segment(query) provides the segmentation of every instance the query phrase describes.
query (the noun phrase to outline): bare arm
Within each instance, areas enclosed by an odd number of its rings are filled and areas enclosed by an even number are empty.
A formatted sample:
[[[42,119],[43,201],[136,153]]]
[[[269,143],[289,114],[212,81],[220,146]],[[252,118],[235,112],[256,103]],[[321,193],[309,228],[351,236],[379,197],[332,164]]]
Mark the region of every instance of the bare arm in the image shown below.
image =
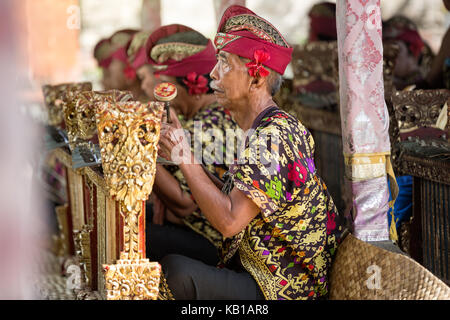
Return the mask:
[[[188,194],[185,193],[181,188],[178,181],[161,165],[157,165],[155,180],[155,192],[167,208],[169,208],[176,216],[183,217],[187,216],[197,209],[197,207],[195,203]]]
[[[202,167],[204,171],[211,180],[215,185],[217,188],[222,189],[224,182],[212,174],[207,170],[205,166],[202,166]]]
[[[181,164],[180,167],[190,187],[192,193],[196,201],[202,212],[212,225],[225,237],[230,237],[235,235],[245,228],[257,215],[260,211],[259,207],[241,191],[236,188],[233,189],[229,195],[224,194],[213,182],[203,170],[200,164]]]
[[[259,207],[241,191],[235,188],[227,195],[222,192],[209,177],[203,168],[201,164],[196,164],[194,160],[194,156],[189,152],[190,163],[181,163],[179,166],[190,188],[192,194],[202,212],[215,229],[219,231],[224,237],[230,237],[235,235],[245,228],[251,220],[255,218],[260,211]],[[159,154],[168,160],[171,159],[172,150],[175,146],[183,143],[188,144],[184,136],[177,136],[174,132],[182,127],[176,118],[172,116],[173,122],[172,127],[164,123],[161,132]],[[187,144],[182,150],[190,150]]]

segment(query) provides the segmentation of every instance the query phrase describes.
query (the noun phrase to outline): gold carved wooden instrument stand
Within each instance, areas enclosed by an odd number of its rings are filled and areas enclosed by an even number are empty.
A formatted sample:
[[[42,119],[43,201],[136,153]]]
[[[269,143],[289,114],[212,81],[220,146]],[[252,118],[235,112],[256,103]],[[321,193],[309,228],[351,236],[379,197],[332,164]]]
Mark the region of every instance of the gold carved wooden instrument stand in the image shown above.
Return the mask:
[[[120,259],[114,264],[107,264],[103,265],[105,280],[106,298],[110,300],[128,300],[133,299],[144,300],[157,299],[161,270],[159,263],[150,261],[145,258],[145,203],[152,190],[155,177],[157,153],[157,145],[159,140],[161,119],[164,107],[163,103],[157,102],[143,103],[132,101],[131,102],[105,103],[98,106],[96,113],[97,127],[102,159],[102,164],[105,182],[109,189],[109,195],[117,201],[119,209],[122,227],[121,234],[121,246]]]

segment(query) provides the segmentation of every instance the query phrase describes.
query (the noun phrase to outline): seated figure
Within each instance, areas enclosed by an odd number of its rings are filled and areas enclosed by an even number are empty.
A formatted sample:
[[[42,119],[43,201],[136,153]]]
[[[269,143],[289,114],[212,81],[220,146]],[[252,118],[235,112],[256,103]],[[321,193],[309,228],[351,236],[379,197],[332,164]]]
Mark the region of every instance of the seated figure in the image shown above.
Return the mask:
[[[98,65],[101,69],[101,86],[107,89],[109,80],[108,78],[109,74],[107,70],[111,62],[112,46],[109,38],[102,39],[95,45],[93,55],[96,60]]]
[[[424,75],[421,69],[421,60],[424,59],[424,52],[427,46],[419,34],[416,26],[411,20],[403,16],[394,16],[383,23],[383,44],[393,43],[398,46],[398,53],[393,72],[393,84],[397,90],[402,90],[411,85],[420,86],[424,79]]]
[[[140,83],[136,76],[136,72],[129,63],[126,50],[131,39],[134,34],[137,33],[137,30],[130,30],[126,29],[124,30],[120,30],[114,33],[109,39],[109,56],[103,59],[101,64],[103,71],[103,77],[102,84],[105,90],[110,90],[115,89],[123,91],[131,91],[136,99],[140,101],[147,100],[140,87]],[[108,42],[106,42],[102,45],[106,45]]]
[[[144,45],[148,68],[141,73],[143,83],[151,82],[152,77],[155,82],[170,82],[177,87],[177,96],[170,103],[183,127],[189,134],[190,143],[189,150],[196,151],[202,156],[201,163],[207,173],[221,179],[228,168],[225,151],[227,144],[226,138],[227,130],[236,131],[237,127],[228,110],[218,104],[209,84],[211,80],[209,74],[216,62],[215,51],[212,42],[198,32],[184,25],[174,24],[161,27],[153,32]],[[179,167],[159,164],[157,168],[154,188],[152,214],[148,219],[148,244],[150,259],[159,260],[169,253],[177,253],[201,260],[208,264],[215,265],[218,261],[217,249],[221,244],[223,239],[221,234],[207,221],[196,203],[196,197],[192,195],[189,187]],[[236,148],[232,147],[228,163],[232,163],[236,156]],[[146,84],[146,92],[150,93]],[[153,75],[147,71],[153,70]]]
[[[228,8],[223,15],[215,39],[218,61],[211,73],[212,84],[218,103],[228,108],[241,129],[249,132],[239,157],[231,166],[224,184],[208,176],[201,166],[190,161],[179,165],[194,198],[205,217],[225,238],[221,248],[221,262],[218,268],[181,255],[167,255],[161,262],[168,288],[175,299],[319,299],[327,297],[329,268],[341,236],[343,222],[322,179],[317,175],[314,164],[314,142],[310,133],[297,119],[278,108],[272,98],[279,88],[282,76],[292,56],[292,50],[278,30],[267,21],[246,8],[234,5]],[[175,135],[181,125],[175,117],[173,123],[163,125],[159,153],[169,160],[175,146],[185,143],[185,137]],[[189,159],[194,159],[191,153],[184,155]]]

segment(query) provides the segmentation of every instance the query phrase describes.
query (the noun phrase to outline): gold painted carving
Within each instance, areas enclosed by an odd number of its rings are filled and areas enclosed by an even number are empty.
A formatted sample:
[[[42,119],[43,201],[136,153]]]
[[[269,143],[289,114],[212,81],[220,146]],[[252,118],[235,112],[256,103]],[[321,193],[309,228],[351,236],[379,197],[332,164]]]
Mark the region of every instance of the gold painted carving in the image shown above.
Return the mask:
[[[98,105],[104,102],[117,102],[133,100],[132,92],[115,90],[103,91],[81,91],[77,88],[69,88],[65,93],[64,112],[67,132],[69,140],[69,145],[72,151],[78,146],[84,145],[89,149],[89,140],[93,138],[96,134],[97,129],[96,127],[95,110]]]
[[[74,230],[74,238],[76,254],[78,258],[80,266],[81,271],[81,275],[82,285],[89,287],[91,286],[91,276],[92,272],[91,259],[90,238],[90,234],[92,231],[92,225],[84,225],[81,230]]]
[[[48,115],[48,124],[57,127],[61,127],[64,122],[64,106],[65,92],[70,89],[73,89],[81,91],[92,90],[92,84],[89,82],[82,82],[80,83],[66,83],[55,85],[44,85],[42,88],[44,99],[44,103],[47,109]]]
[[[156,300],[158,296],[158,292],[161,270],[159,263],[155,262],[151,262],[147,259],[127,260],[118,260],[116,264],[112,265],[104,265],[105,275],[106,298],[109,300]]]
[[[124,242],[124,248],[117,263],[112,265],[104,265],[107,299],[156,299],[158,292],[160,269],[159,264],[149,262],[139,249],[141,247],[139,233],[139,219],[142,213],[143,202],[147,199],[152,190],[156,169],[157,145],[159,140],[161,119],[165,104],[158,102],[144,103],[134,102],[103,103],[97,109],[96,118],[105,180],[109,190],[109,194],[119,202],[120,213],[124,220],[123,236]]]
[[[95,115],[95,110],[97,105],[104,102],[122,102],[129,101],[134,99],[132,93],[127,91],[111,90],[106,91],[88,91],[80,92],[77,96],[76,106],[78,129],[78,135],[80,139],[89,140],[95,135],[97,131]]]
[[[69,248],[70,247],[69,240],[69,226],[67,216],[68,204],[55,207],[55,211],[57,219],[59,231],[58,235],[54,237],[55,254],[62,257],[70,255]]]
[[[395,114],[400,132],[406,132],[418,127],[435,127],[439,116],[444,105],[450,97],[450,90],[442,89],[437,90],[424,90],[402,91],[397,91],[393,94],[392,98]]]

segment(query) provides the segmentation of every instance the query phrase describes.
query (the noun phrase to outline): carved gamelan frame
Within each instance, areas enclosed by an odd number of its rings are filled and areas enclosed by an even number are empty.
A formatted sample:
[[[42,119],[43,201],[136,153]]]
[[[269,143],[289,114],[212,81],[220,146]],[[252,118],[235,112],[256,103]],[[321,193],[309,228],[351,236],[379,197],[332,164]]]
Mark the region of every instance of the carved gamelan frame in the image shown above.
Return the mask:
[[[73,169],[69,147],[59,148],[54,151],[58,159],[64,164],[67,174],[68,203],[65,209],[66,217],[71,223],[65,225],[65,234],[71,235],[72,250],[67,253],[75,255],[81,269],[82,286],[77,292],[79,299],[91,299],[99,296],[104,299],[157,299],[161,271],[160,264],[147,260],[145,254],[145,202],[152,189],[156,164],[156,145],[159,139],[159,131],[160,121],[164,107],[163,103],[153,103],[145,104],[133,101],[126,102],[105,102],[97,108],[96,118],[102,157],[102,166]],[[134,176],[131,180],[127,172]]]

